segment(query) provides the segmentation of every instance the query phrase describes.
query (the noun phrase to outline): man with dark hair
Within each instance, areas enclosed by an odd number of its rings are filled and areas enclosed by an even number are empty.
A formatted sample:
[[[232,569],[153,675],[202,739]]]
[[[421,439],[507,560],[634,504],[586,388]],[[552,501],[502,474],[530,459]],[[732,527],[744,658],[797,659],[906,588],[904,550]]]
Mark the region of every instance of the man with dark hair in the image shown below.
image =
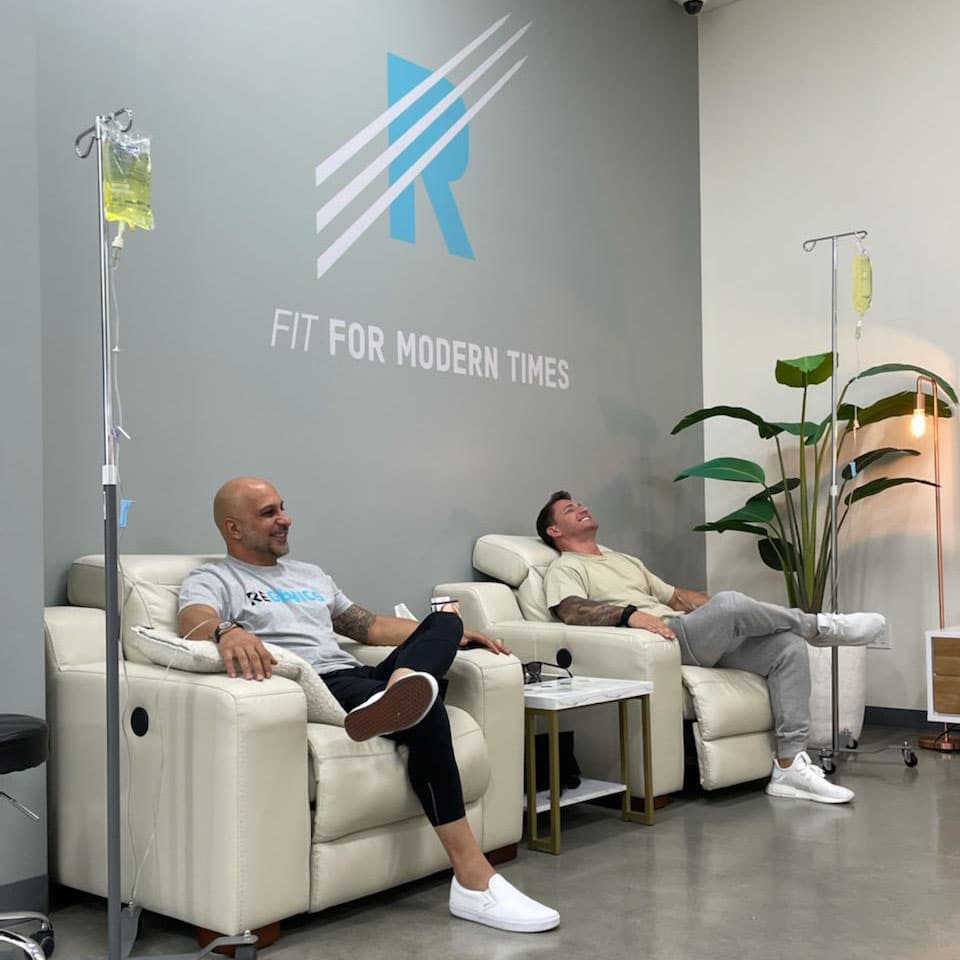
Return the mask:
[[[806,799],[830,804],[852,801],[854,792],[829,782],[806,752],[809,723],[810,670],[807,643],[820,646],[865,645],[882,635],[886,620],[876,613],[838,614],[811,614],[762,602],[730,590],[713,595],[671,586],[651,573],[638,558],[597,546],[598,524],[589,509],[565,491],[555,492],[537,517],[537,531],[543,541],[561,553],[545,572],[544,584],[548,609],[564,623],[643,629],[679,643],[683,665],[736,668],[767,678],[778,746],[767,791],[772,797]]]
[[[286,558],[291,520],[277,489],[264,480],[241,476],[225,483],[215,495],[213,516],[226,546],[227,558],[198,567],[185,580],[180,590],[179,625],[181,635],[215,640],[229,675],[257,681],[270,677],[274,660],[261,640],[283,645],[308,660],[346,711],[345,730],[355,741],[381,735],[407,747],[408,778],[453,867],[448,909],[455,916],[512,932],[539,932],[557,927],[560,914],[518,891],[487,862],[467,820],[448,718],[437,688],[461,646],[480,645],[496,653],[509,653],[499,641],[465,629],[455,610],[433,613],[423,623],[375,614],[349,600],[330,577],[315,565]],[[337,633],[361,643],[396,647],[379,665],[365,666],[338,645]]]
[[[572,499],[568,490],[555,491],[537,516],[536,525],[537,533],[544,542],[553,549],[557,549],[553,537],[548,533],[548,528],[553,525],[553,507],[559,501]]]

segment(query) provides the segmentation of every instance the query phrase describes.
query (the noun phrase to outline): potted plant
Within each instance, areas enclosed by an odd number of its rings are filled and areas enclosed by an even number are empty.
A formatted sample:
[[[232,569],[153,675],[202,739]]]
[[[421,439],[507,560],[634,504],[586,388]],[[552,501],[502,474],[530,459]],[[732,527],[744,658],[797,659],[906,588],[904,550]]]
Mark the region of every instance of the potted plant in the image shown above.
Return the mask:
[[[776,382],[801,391],[801,414],[798,422],[772,422],[745,408],[728,406],[707,407],[687,415],[673,428],[672,435],[714,416],[746,421],[757,427],[760,438],[774,441],[780,478],[770,482],[761,464],[732,456],[715,458],[682,471],[675,479],[690,477],[745,482],[761,487],[741,508],[720,519],[698,525],[695,530],[721,533],[735,531],[757,536],[759,555],[765,564],[783,574],[789,605],[810,612],[821,612],[832,557],[829,501],[831,416],[819,421],[808,420],[808,389],[829,380],[833,372],[833,356],[828,353],[777,361],[775,371]],[[907,371],[933,378],[950,402],[958,403],[955,389],[937,374],[912,364],[889,363],[866,369],[844,385],[838,401],[838,530],[842,528],[852,508],[867,499],[892,488],[913,482],[934,486],[931,481],[913,477],[872,476],[878,466],[894,458],[920,455],[914,448],[882,447],[850,456],[843,448],[857,427],[913,414],[916,397],[915,391],[898,391],[862,407],[845,401],[847,392],[855,382],[875,375]],[[783,439],[796,438],[797,475],[790,475],[785,464]],[[939,399],[939,417],[951,417],[950,404]],[[927,414],[933,413],[933,397],[926,396]]]

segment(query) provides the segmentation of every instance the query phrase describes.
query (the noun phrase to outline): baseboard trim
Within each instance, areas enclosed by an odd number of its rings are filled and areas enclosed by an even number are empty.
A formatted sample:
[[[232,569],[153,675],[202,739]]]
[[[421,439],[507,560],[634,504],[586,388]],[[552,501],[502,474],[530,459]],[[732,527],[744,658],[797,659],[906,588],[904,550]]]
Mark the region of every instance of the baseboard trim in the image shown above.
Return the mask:
[[[924,733],[941,731],[944,725],[928,721],[926,711],[913,709],[866,706],[864,714],[864,724],[868,726],[899,727],[917,730]]]
[[[21,910],[44,913],[48,912],[49,900],[49,877],[45,874],[9,884],[0,885],[0,912],[15,912]]]

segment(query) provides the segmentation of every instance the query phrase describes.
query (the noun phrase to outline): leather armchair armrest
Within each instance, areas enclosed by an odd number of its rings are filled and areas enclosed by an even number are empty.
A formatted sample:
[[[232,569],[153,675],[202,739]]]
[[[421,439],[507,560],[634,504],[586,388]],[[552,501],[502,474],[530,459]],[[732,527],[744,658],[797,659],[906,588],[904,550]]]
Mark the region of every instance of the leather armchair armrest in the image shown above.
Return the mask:
[[[516,599],[511,589],[506,584],[491,582],[456,582],[439,584],[434,589],[434,596],[449,596],[459,601],[461,616],[467,628],[489,633],[502,621],[522,620],[522,616]]]

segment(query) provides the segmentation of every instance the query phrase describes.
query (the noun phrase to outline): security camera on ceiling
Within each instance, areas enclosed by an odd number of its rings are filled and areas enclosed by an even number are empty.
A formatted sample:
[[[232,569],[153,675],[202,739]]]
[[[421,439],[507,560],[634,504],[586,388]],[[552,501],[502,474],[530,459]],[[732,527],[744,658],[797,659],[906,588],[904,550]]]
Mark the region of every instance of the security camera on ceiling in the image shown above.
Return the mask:
[[[674,0],[678,5],[682,6],[685,12],[692,16],[698,15],[702,10],[706,0]]]

